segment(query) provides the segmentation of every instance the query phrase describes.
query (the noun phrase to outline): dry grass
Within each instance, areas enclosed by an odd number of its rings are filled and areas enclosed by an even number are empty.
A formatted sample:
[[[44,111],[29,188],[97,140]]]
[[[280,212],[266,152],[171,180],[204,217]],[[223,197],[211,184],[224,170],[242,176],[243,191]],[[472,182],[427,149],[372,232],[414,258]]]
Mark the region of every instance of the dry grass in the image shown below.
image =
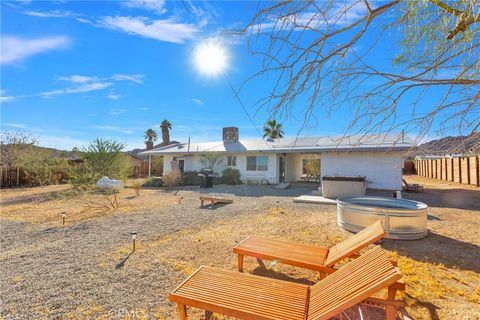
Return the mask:
[[[41,198],[32,193],[30,199],[26,198],[21,203],[9,204],[3,206],[0,214],[0,219],[7,219],[22,222],[26,222],[36,227],[61,227],[63,223],[61,212],[66,212],[66,217],[65,226],[69,226],[84,221],[115,214],[124,214],[136,211],[141,208],[143,210],[153,210],[159,207],[163,207],[176,204],[179,198],[173,194],[168,193],[157,190],[144,190],[138,195],[134,189],[124,189],[117,194],[118,208],[112,208],[110,201],[114,200],[112,195],[108,196],[93,192],[89,193],[77,193],[70,189],[62,188],[61,192],[49,193],[49,195]]]
[[[105,306],[96,301],[82,301],[65,315],[64,319],[177,319],[175,306],[168,301],[168,291],[202,264],[236,271],[236,259],[231,248],[250,234],[255,234],[328,247],[351,235],[337,227],[335,207],[294,204],[287,198],[277,210],[274,200],[266,198],[236,198],[233,204],[218,210],[198,210],[198,193],[189,191],[184,193],[185,198],[182,205],[178,204],[179,195],[161,190],[142,190],[140,196],[135,196],[135,189],[125,189],[119,195],[120,208],[105,211],[85,210],[84,201],[97,202],[102,200],[102,196],[89,194],[82,198],[53,198],[43,201],[8,205],[2,208],[0,218],[24,222],[33,228],[62,225],[59,212],[68,211],[67,225],[72,225],[80,222],[131,213],[146,212],[150,215],[160,214],[158,208],[165,208],[181,221],[169,235],[153,233],[140,235],[134,253],[128,240],[121,245],[106,247],[98,252],[99,256],[92,268],[93,274],[109,274],[117,272],[122,277],[155,275],[159,273],[168,274],[164,287],[158,288],[155,304],[147,306],[139,303],[124,309],[115,309],[114,314]],[[430,214],[436,218],[429,221],[430,234],[426,239],[417,241],[385,241],[383,245],[398,263],[407,287],[404,297],[408,304],[407,311],[416,319],[460,319],[468,317],[474,320],[480,309],[480,274],[478,270],[479,257],[471,256],[470,252],[478,252],[479,239],[478,232],[480,210],[472,206],[464,208],[457,202],[448,207],[448,201],[453,198],[440,189],[431,191],[427,189],[425,194],[408,194],[410,198],[441,204],[430,209]],[[318,281],[316,272],[265,261],[266,269],[260,268],[254,258],[245,258],[245,270],[254,274],[310,284]],[[11,251],[5,250],[0,255],[0,260],[4,261],[10,257],[54,250],[61,242],[50,241],[20,246]],[[202,215],[212,215],[220,218],[194,226],[182,225],[184,218],[192,216],[196,219]],[[20,287],[29,280],[19,274],[13,274],[9,280],[12,285]],[[39,318],[48,318],[52,311],[46,306],[34,311]],[[201,312],[193,310],[191,319],[201,319]],[[16,191],[18,196],[25,197],[24,191]],[[476,195],[469,189],[468,197]],[[117,268],[123,260],[125,267]],[[5,308],[16,308],[10,305]]]
[[[334,216],[331,212],[308,211],[273,207],[265,210],[263,214],[253,216],[243,216],[209,225],[196,230],[183,230],[171,236],[141,243],[129,262],[131,267],[140,269],[144,272],[153,272],[158,263],[167,264],[187,276],[202,264],[232,270],[236,268],[236,259],[231,251],[233,246],[247,236],[254,233],[329,247],[343,239],[349,235],[335,227]],[[392,250],[392,259],[397,260],[407,287],[405,294],[398,295],[406,299],[409,313],[417,319],[426,319],[445,318],[440,315],[432,315],[430,304],[441,306],[445,304],[458,304],[465,308],[467,314],[479,309],[480,274],[472,271],[446,267],[445,265],[418,261]],[[317,280],[315,272],[278,264],[274,262],[265,261],[268,275],[276,278],[305,283],[315,283]],[[131,246],[123,246],[106,255],[102,267],[108,268],[130,252]],[[246,258],[245,269],[256,274],[263,274],[254,259]],[[167,307],[165,317],[176,310]]]

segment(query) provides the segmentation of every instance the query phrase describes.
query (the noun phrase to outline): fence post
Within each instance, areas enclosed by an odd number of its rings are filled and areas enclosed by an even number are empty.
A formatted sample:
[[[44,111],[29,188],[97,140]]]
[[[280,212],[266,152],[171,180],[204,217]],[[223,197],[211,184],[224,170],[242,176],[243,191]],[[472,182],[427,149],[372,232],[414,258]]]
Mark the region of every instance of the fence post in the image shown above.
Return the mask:
[[[448,181],[448,160],[449,159],[445,158],[445,180]]]
[[[480,166],[479,161],[480,163],[479,156],[476,156],[476,186],[479,187],[480,187],[480,168],[479,168]]]
[[[451,180],[453,183],[454,179],[454,159],[452,156],[451,161]]]
[[[433,159],[430,159],[430,178],[431,178],[435,177],[433,175]]]
[[[459,182],[462,183],[462,168],[461,157],[458,158],[459,168]]]
[[[471,182],[470,169],[470,157],[465,158],[467,159],[467,182],[470,186]]]
[[[443,177],[443,158],[440,158],[440,180],[444,180],[442,179]]]

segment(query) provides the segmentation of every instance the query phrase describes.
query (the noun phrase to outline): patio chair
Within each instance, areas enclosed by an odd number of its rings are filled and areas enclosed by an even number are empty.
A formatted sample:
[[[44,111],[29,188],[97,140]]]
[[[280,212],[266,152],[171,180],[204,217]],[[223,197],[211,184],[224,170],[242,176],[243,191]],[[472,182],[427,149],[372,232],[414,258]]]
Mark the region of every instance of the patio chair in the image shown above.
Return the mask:
[[[403,300],[395,300],[396,290],[393,286],[401,277],[400,273],[387,258],[381,247],[377,246],[360,257],[347,264],[330,276],[312,286],[248,274],[229,271],[202,266],[174,290],[170,295],[170,300],[177,303],[180,319],[187,320],[187,306],[205,310],[207,320],[213,312],[242,319],[261,319],[318,320],[329,319],[358,304],[363,303],[377,307],[385,308],[386,320],[394,320],[399,309],[405,306]],[[370,297],[384,288],[388,289],[387,299]]]
[[[419,192],[423,193],[423,186],[418,184],[408,184],[406,180],[404,179],[402,179],[404,185],[403,187],[403,191],[410,192]]]
[[[243,266],[244,256],[250,256],[258,259],[271,260],[290,265],[313,270],[318,271],[321,278],[335,271],[334,265],[347,257],[354,258],[358,257],[358,252],[367,246],[376,242],[385,236],[385,232],[381,222],[377,221],[356,234],[330,248],[327,248],[262,237],[251,235],[245,239],[232,249],[238,256],[238,270],[242,272]]]

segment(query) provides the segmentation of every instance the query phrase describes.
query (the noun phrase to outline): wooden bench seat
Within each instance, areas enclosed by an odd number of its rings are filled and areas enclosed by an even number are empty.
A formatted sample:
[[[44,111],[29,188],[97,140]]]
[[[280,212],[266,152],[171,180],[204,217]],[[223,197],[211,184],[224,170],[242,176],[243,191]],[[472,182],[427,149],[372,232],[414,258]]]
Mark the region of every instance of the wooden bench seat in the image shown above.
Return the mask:
[[[304,268],[320,271],[325,270],[324,262],[327,256],[329,249],[321,247],[303,244],[294,243],[287,241],[252,235],[236,246],[233,251],[238,254],[239,264],[239,270],[243,270],[243,256],[252,256],[259,259],[270,260],[274,260],[284,264],[295,265]]]
[[[253,235],[248,237],[233,248],[233,252],[238,255],[238,267],[239,271],[243,271],[243,264],[244,256],[250,256],[258,259],[275,260],[281,263],[317,271],[324,273],[330,273],[335,272],[334,265],[343,259],[350,257],[356,257],[359,251],[369,245],[381,239],[385,236],[385,232],[379,220],[363,230],[330,248],[326,248],[263,237]]]
[[[187,306],[203,309],[207,313],[214,312],[242,319],[258,319],[319,320],[328,319],[357,304],[363,302],[379,304],[385,307],[388,320],[394,320],[399,307],[403,307],[404,303],[400,300],[395,300],[396,289],[391,287],[401,276],[399,272],[390,262],[381,248],[377,246],[371,250],[341,268],[333,274],[314,285],[310,286],[258,276],[206,267],[201,267],[173,291],[170,295],[170,299],[178,304],[178,309],[182,320],[187,319]],[[388,299],[370,298],[371,296],[384,288],[388,288]]]
[[[221,197],[215,196],[200,196],[199,198],[201,202],[200,208],[204,206],[204,202],[207,201],[211,202],[211,206],[213,207],[216,203],[233,203],[233,200],[228,198]]]
[[[308,286],[300,284],[235,272],[202,266],[182,284],[170,294],[170,300],[213,312],[230,315],[235,317],[242,318],[255,315],[257,319],[303,319],[306,308]]]

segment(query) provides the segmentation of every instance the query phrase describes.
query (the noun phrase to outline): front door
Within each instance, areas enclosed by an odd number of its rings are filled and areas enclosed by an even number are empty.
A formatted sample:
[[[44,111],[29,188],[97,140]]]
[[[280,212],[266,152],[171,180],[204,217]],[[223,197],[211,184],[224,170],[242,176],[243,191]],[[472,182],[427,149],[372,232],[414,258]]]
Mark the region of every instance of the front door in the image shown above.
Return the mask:
[[[183,160],[179,160],[179,171],[182,173],[184,173],[184,168],[185,160],[181,159]]]
[[[279,182],[285,182],[285,156],[280,156],[279,159]]]

